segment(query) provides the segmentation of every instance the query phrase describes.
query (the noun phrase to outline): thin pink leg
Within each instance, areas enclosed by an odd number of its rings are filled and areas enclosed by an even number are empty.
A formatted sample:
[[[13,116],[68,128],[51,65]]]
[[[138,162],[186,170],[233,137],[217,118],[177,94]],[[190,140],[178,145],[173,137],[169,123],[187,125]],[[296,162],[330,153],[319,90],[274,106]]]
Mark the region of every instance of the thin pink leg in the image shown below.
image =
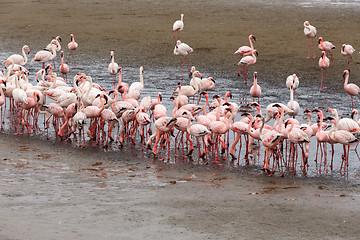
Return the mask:
[[[324,83],[324,87],[322,88],[326,89],[327,88],[326,84],[327,76],[326,77],[327,73],[327,71],[325,68],[325,74]]]
[[[314,55],[313,58],[316,58],[315,55],[314,40],[312,37],[312,39],[313,51]]]
[[[305,58],[310,59],[310,38],[308,38],[308,56]]]
[[[322,88],[323,76],[323,69],[321,69],[322,78],[321,79],[321,84],[319,89],[321,92]]]

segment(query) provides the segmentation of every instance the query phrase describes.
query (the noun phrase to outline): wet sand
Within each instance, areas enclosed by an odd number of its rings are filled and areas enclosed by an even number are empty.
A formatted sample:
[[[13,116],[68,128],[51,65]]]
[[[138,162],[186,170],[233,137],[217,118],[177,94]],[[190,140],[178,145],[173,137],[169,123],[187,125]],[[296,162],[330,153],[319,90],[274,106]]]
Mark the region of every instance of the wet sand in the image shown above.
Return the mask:
[[[168,164],[155,161],[147,152],[128,150],[106,152],[102,149],[78,149],[54,139],[47,140],[40,137],[14,136],[1,131],[0,140],[0,192],[0,239],[265,239],[358,239],[360,193],[359,185],[346,179],[327,175],[310,178],[300,176],[283,178],[263,176],[258,168],[228,170],[214,166],[195,166],[191,164]],[[351,5],[329,5],[318,3],[313,7],[293,1],[274,1],[270,3],[259,1],[228,1],[224,3],[217,1],[138,1],[14,1],[2,3],[1,14],[0,47],[3,51],[18,52],[23,44],[28,44],[34,52],[41,49],[53,36],[62,35],[65,50],[69,34],[73,32],[79,45],[76,55],[78,61],[92,60],[109,62],[109,50],[115,50],[117,62],[123,66],[154,68],[165,67],[181,67],[181,58],[173,55],[172,23],[185,13],[185,26],[180,38],[195,49],[189,58],[198,68],[213,73],[214,77],[229,76],[236,79],[238,57],[232,54],[240,45],[248,45],[248,34],[253,33],[257,38],[255,45],[260,54],[256,66],[249,71],[258,70],[269,85],[283,83],[286,76],[295,72],[300,76],[302,87],[320,83],[320,71],[317,64],[320,53],[316,50],[317,58],[306,60],[307,50],[307,40],[303,34],[303,21],[308,20],[318,28],[318,34],[338,46],[334,54],[335,66],[329,70],[331,78],[328,85],[334,90],[342,88],[342,72],[346,67],[346,59],[340,55],[341,43],[350,43],[357,49],[356,43],[359,38],[359,23],[357,19],[360,7]],[[358,78],[358,55],[354,53],[351,77],[355,83]],[[25,9],[20,16],[13,13],[15,8]]]

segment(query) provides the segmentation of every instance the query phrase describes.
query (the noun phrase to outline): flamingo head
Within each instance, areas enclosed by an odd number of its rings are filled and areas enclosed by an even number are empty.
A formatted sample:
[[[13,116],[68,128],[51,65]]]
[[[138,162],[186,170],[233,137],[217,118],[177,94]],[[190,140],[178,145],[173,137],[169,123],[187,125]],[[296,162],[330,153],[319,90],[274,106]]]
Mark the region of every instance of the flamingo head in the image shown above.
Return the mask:
[[[27,51],[28,55],[30,53],[30,49],[26,44],[24,47]]]
[[[212,78],[214,77],[209,77],[208,80],[214,82],[212,83],[216,83],[214,79]]]
[[[309,21],[305,21],[304,24],[304,26],[309,26],[310,25]]]
[[[60,42],[62,42],[62,40],[60,36],[56,36],[58,37],[54,38]]]
[[[323,42],[323,38],[321,37],[318,38],[318,43],[321,44],[319,43]]]
[[[254,78],[257,78],[257,72],[255,70],[254,74]]]
[[[218,95],[216,95],[212,98],[216,99],[220,99],[220,96]]]
[[[250,38],[253,39],[255,41],[256,41],[256,37],[252,34],[251,33]]]
[[[345,79],[347,75],[348,76],[350,72],[350,68],[349,70],[344,70],[343,75],[344,80]]]
[[[253,52],[258,58],[258,54],[259,55],[257,50],[253,50]]]
[[[351,115],[352,120],[357,113],[358,115],[358,110],[357,109],[353,109]]]

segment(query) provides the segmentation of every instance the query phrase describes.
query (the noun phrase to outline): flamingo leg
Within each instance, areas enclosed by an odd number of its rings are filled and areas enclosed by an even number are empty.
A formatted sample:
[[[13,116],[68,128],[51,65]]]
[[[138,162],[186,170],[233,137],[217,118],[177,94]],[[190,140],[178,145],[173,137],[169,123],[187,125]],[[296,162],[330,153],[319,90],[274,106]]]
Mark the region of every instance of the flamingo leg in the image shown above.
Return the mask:
[[[305,58],[310,59],[310,38],[308,38],[308,56]]]
[[[327,88],[326,83],[327,77],[326,79],[327,71],[325,68],[325,74],[324,83],[324,87],[322,88],[326,89]]]
[[[314,55],[313,58],[317,58],[315,56],[315,50],[314,43],[314,39],[312,38],[313,52]]]
[[[323,76],[323,69],[321,69],[321,73],[322,75],[321,80],[321,84],[319,90],[321,91],[322,90]]]

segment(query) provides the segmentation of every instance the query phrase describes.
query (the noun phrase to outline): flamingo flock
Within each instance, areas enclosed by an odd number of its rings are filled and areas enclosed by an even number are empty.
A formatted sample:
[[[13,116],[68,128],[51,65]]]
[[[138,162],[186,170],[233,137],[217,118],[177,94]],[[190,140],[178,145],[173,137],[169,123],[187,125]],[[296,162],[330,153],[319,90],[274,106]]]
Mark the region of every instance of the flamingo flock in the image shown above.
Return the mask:
[[[340,171],[344,173],[348,172],[350,148],[357,149],[360,131],[357,111],[352,100],[352,112],[355,118],[339,118],[337,110],[331,107],[327,110],[330,116],[320,109],[306,109],[303,114],[307,118],[306,122],[295,119],[300,114],[300,106],[295,97],[295,91],[299,86],[299,78],[295,73],[286,78],[286,86],[289,90],[289,102],[285,104],[276,102],[264,106],[260,106],[261,90],[258,80],[262,76],[257,72],[253,72],[253,83],[249,92],[254,101],[238,104],[232,101],[232,94],[228,90],[223,97],[215,93],[215,80],[211,77],[205,77],[194,65],[189,71],[191,78],[189,84],[177,82],[172,95],[173,109],[163,104],[163,93],[159,92],[156,96],[144,96],[143,91],[147,88],[146,69],[139,67],[138,80],[130,84],[123,81],[123,69],[114,61],[114,52],[110,51],[111,59],[108,70],[111,76],[112,87],[108,90],[86,73],[80,72],[74,75],[71,82],[67,83],[67,75],[70,68],[76,68],[74,54],[78,46],[71,33],[71,42],[67,45],[74,60],[74,67],[64,60],[64,51],[61,52],[61,63],[59,70],[63,77],[57,75],[55,65],[56,52],[61,50],[61,38],[57,37],[50,42],[48,49],[37,52],[32,61],[42,62],[42,68],[36,72],[36,84],[29,81],[29,71],[25,68],[30,50],[26,44],[22,49],[22,55],[12,55],[4,61],[5,70],[0,76],[1,129],[7,127],[17,135],[45,132],[49,136],[49,129],[59,140],[75,142],[79,147],[103,145],[104,149],[113,146],[126,147],[130,144],[141,144],[141,150],[148,151],[161,160],[179,157],[201,161],[205,164],[215,162],[220,164],[222,160],[227,159],[239,165],[244,158],[245,164],[259,164],[266,173],[271,176],[278,172],[281,177],[287,173],[296,174],[299,167],[303,174],[307,174],[309,165],[315,163],[318,172],[334,171],[334,145],[341,144],[343,148]],[[248,66],[256,63],[257,52],[253,47],[254,35],[250,34],[248,38],[250,46],[242,46],[234,53],[243,56],[239,63],[239,75],[243,74],[247,83]],[[186,57],[193,50],[180,41],[180,33],[184,26],[182,13],[181,20],[176,21],[173,26],[175,45],[174,53]],[[353,97],[359,95],[359,87],[348,82],[350,71],[344,70],[344,89]],[[304,31],[308,38],[315,38],[316,32],[309,22],[304,22]],[[325,51],[331,52],[324,47],[321,60],[325,70],[330,64]],[[311,155],[309,145],[311,141],[317,141],[317,152]],[[257,161],[261,148],[265,149],[262,161]],[[328,161],[327,145],[331,145],[331,161]],[[344,46],[341,52],[351,52],[348,47]],[[312,116],[319,117],[316,122],[312,124]],[[308,159],[314,155],[314,162]],[[47,63],[53,61],[54,67]],[[267,124],[273,119],[273,125]],[[206,100],[202,106],[201,99]]]

